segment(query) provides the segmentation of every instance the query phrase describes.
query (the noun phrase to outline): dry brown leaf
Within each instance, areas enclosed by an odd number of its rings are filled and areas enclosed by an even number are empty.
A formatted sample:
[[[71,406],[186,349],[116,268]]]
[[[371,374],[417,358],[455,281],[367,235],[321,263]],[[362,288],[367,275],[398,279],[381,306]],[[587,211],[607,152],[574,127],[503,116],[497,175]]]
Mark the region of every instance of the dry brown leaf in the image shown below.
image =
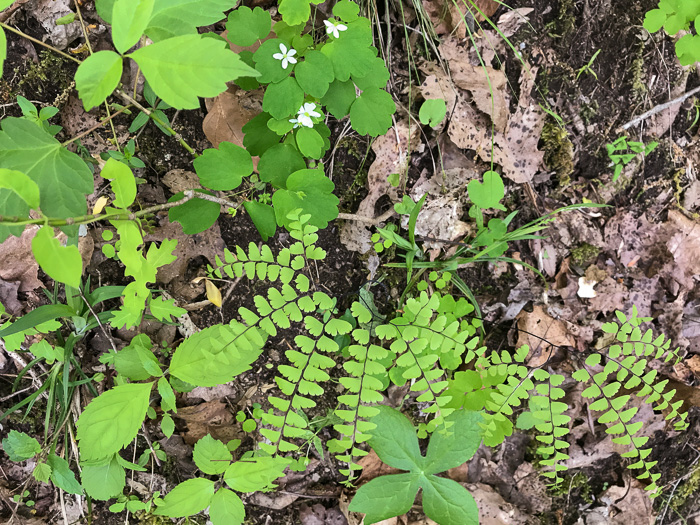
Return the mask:
[[[19,302],[18,297],[18,292],[20,284],[19,281],[11,281],[13,282],[6,281],[0,278],[0,303],[5,309],[9,313],[13,315],[18,315],[22,309],[22,303]]]
[[[233,439],[239,438],[241,433],[237,427],[233,416],[225,403],[220,400],[205,402],[195,406],[178,408],[178,412],[173,416],[186,422],[188,429],[183,435],[185,442],[190,445],[194,445],[197,441],[208,434],[217,439],[225,443]]]
[[[467,489],[474,498],[479,508],[479,525],[525,525],[530,523],[528,516],[518,509],[518,507],[506,502],[501,495],[490,486],[485,484],[477,484],[473,485],[466,485]]]
[[[689,287],[692,287],[692,276],[700,273],[700,221],[687,219],[683,214],[676,210],[670,210],[668,216],[668,222],[664,224],[664,227],[671,236],[667,243],[667,247],[673,256],[675,263],[683,272],[688,279],[686,283]]]
[[[609,488],[599,499],[609,506],[609,515],[613,518],[608,522],[613,525],[651,525],[655,523],[656,517],[649,494],[638,480],[629,478],[626,484],[632,486],[619,486],[615,485]]]
[[[262,111],[262,90],[246,91],[232,85],[228,90],[212,99],[206,99],[208,111],[202,126],[207,138],[216,148],[223,140],[243,147],[243,139],[244,135],[242,128],[246,123]],[[257,164],[256,159],[253,164]]]
[[[394,474],[398,473],[401,471],[387,465],[381,461],[374,450],[372,449],[369,454],[360,459],[358,463],[363,469],[358,482],[366,482],[383,475]]]
[[[564,323],[551,317],[541,305],[535,305],[532,312],[521,311],[517,316],[519,332],[517,346],[519,347],[526,344],[530,347],[530,351],[527,362],[528,366],[537,367],[545,363],[550,357],[556,346],[567,346],[576,347],[576,341],[567,329]]]
[[[459,38],[464,38],[467,34],[467,28],[465,22],[465,17],[466,13],[471,12],[478,22],[484,21],[486,17],[490,17],[496,12],[500,5],[500,3],[494,0],[472,0],[460,4],[447,0],[422,0],[423,7],[428,15],[435,28],[436,34],[440,35],[453,34]]]
[[[165,174],[161,179],[161,180],[170,191],[175,194],[190,189],[201,188],[199,178],[196,173],[183,169],[172,169]]]
[[[0,244],[0,278],[9,282],[19,282],[19,292],[28,292],[43,286],[41,282],[38,278],[38,265],[35,260],[31,248],[31,243],[38,230],[38,226],[27,226],[20,237],[10,236],[4,242]]]

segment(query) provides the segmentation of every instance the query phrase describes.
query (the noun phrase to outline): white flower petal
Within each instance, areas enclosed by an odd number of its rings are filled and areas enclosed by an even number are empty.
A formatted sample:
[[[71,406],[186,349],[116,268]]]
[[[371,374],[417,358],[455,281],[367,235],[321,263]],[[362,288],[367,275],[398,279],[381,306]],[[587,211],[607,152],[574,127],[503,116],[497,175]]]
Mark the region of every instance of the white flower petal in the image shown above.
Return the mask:
[[[296,54],[296,50],[292,48],[290,48],[287,53],[287,56],[290,57],[294,56]]]
[[[283,54],[279,53],[275,53],[277,54],[273,54],[273,58],[279,60],[283,60],[285,58]]]
[[[310,117],[321,117],[321,114],[315,111],[310,111],[308,113]]]
[[[328,20],[324,20],[324,25],[328,28],[334,26],[333,22],[332,22]]]
[[[292,64],[296,64],[297,62],[298,61],[294,58],[290,56],[287,56],[287,58],[288,62]]]
[[[282,43],[280,43],[279,48],[282,54],[287,54],[287,50],[286,46]]]
[[[305,115],[300,115],[298,119],[298,123],[306,127],[312,128],[313,126],[313,122],[310,117],[309,117]]]
[[[287,59],[286,55],[282,61],[282,65],[283,69],[286,69],[288,65],[288,57]]]
[[[332,33],[334,37],[335,38],[339,38],[339,33],[337,27],[334,27]]]
[[[347,30],[347,26],[343,24],[339,24],[335,26],[338,31],[345,31]]]

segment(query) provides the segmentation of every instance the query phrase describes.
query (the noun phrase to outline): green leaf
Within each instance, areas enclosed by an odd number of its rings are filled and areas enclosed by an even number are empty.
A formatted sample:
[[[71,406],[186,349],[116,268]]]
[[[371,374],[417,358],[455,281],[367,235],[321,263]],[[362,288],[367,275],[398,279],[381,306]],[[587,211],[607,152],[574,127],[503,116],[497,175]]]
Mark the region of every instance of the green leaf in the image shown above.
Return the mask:
[[[105,392],[90,402],[80,416],[76,424],[81,456],[81,460],[85,461],[94,460],[110,456],[119,451],[131,442],[136,436],[146,415],[152,383],[131,383],[117,386]]]
[[[51,468],[45,463],[39,462],[41,463],[37,463],[32,473],[33,477],[38,481],[44,483],[48,483],[50,478],[51,472]]]
[[[121,78],[123,65],[122,57],[113,51],[103,50],[91,55],[79,65],[75,75],[76,86],[86,112],[103,103],[106,99],[117,87]]]
[[[302,90],[294,77],[288,76],[279,82],[269,84],[266,89],[263,99],[263,110],[268,113],[274,118],[279,119],[287,118],[295,114],[303,104],[304,100],[304,91]]]
[[[40,194],[38,185],[30,178],[20,171],[0,168],[0,188],[11,190],[13,192],[27,204],[29,208],[38,209],[40,204]],[[2,208],[4,213],[4,208]]]
[[[350,77],[359,78],[365,76],[373,65],[375,53],[371,48],[372,42],[372,35],[369,20],[360,18],[347,24],[347,30],[342,33],[341,37],[325,44],[321,50],[331,61],[336,79],[347,81]]]
[[[246,201],[242,204],[249,215],[261,236],[262,240],[266,241],[276,233],[277,224],[274,209],[267,204],[254,201]]]
[[[150,20],[154,5],[154,0],[116,0],[113,7],[112,39],[117,50],[121,53],[125,53],[138,42],[145,30]]]
[[[292,173],[306,168],[306,164],[303,157],[295,147],[289,144],[277,144],[269,149],[262,155],[258,164],[258,170],[261,180],[271,183],[274,188],[285,188],[287,179]]]
[[[179,484],[165,496],[163,504],[154,511],[154,515],[162,515],[170,517],[184,517],[193,515],[198,513],[205,509],[211,502],[214,495],[214,482],[203,478],[189,479]]]
[[[244,134],[243,143],[249,153],[254,156],[261,156],[270,148],[280,142],[280,137],[273,131],[269,129],[267,124],[271,117],[268,113],[263,112],[253,118],[241,128]]]
[[[422,124],[432,126],[430,127],[435,127],[442,121],[446,114],[446,104],[444,99],[427,99],[422,105],[419,112],[419,117]]]
[[[79,288],[82,272],[82,259],[77,246],[62,246],[59,240],[54,237],[54,229],[48,226],[44,226],[37,233],[32,241],[32,251],[37,262],[48,276],[58,282],[66,284],[75,288]]]
[[[323,139],[319,133],[315,129],[306,127],[300,127],[295,135],[296,141],[300,152],[307,157],[315,159],[319,159],[322,155],[324,143]]]
[[[334,77],[332,65],[329,59],[320,51],[310,50],[304,56],[304,60],[295,67],[295,76],[299,85],[305,92],[316,98],[321,98],[327,93],[330,83],[334,81]]]
[[[101,500],[107,500],[121,494],[125,485],[125,470],[114,455],[111,460],[101,465],[83,465],[81,475],[82,485],[88,495],[94,499]]]
[[[2,120],[2,131],[0,131],[0,164],[3,168],[21,171],[31,178],[39,187],[41,198],[41,210],[47,217],[66,218],[85,214],[87,209],[85,195],[94,192],[93,176],[84,161],[77,155],[69,151],[48,133],[34,123],[24,119],[8,117]]]
[[[227,191],[237,188],[242,183],[242,178],[250,175],[254,171],[250,153],[240,146],[224,141],[219,144],[218,149],[214,148],[206,149],[202,154],[194,160],[193,165],[202,185],[212,190]]]
[[[208,434],[195,443],[193,454],[193,459],[198,468],[206,474],[215,475],[223,473],[229,467],[231,460],[231,454],[225,444]]]
[[[356,3],[349,0],[342,0],[333,5],[333,14],[337,17],[341,19],[345,22],[351,22],[357,19],[359,11],[359,7]]]
[[[162,409],[170,411],[177,412],[176,403],[176,399],[175,394],[172,388],[165,377],[160,377],[157,384],[157,388],[158,392],[161,397],[161,405]]]
[[[274,58],[274,55],[281,52],[280,45],[284,45],[288,50],[291,47],[285,42],[276,38],[267,40],[260,46],[253,56],[253,60],[255,63],[255,68],[260,74],[257,80],[261,83],[274,83],[279,82],[290,75],[294,68],[294,64],[288,63],[286,68],[283,68],[283,61]],[[296,54],[294,58],[299,57]]]
[[[228,489],[224,488],[220,488],[214,495],[211,501],[209,511],[209,515],[213,525],[241,525],[245,519],[245,507],[239,496]]]
[[[185,314],[186,310],[175,305],[174,303],[174,299],[164,299],[163,296],[157,297],[151,296],[148,306],[152,315],[158,320],[162,322],[166,321],[170,322],[172,317],[179,317]]]
[[[498,209],[504,211],[507,209],[500,203],[504,196],[504,184],[499,174],[493,171],[487,171],[484,175],[484,183],[477,180],[470,181],[467,186],[468,195],[472,203],[476,206],[483,209]]]
[[[224,13],[233,7],[230,0],[156,0],[150,20],[145,32],[154,42],[182,35],[197,34],[197,27],[206,26],[217,23],[224,18]]]
[[[69,305],[60,304],[55,305],[43,305],[33,310],[8,326],[0,330],[0,338],[6,338],[14,334],[28,330],[48,321],[51,321],[60,317],[64,317],[68,318],[77,314]],[[60,326],[59,322],[56,326]]]
[[[370,525],[389,518],[405,514],[412,508],[419,485],[419,475],[412,473],[376,477],[361,487],[354,496],[349,506],[349,510],[353,512],[360,512],[366,514],[364,521],[365,525]]]
[[[242,76],[258,76],[258,72],[248,66],[234,53],[228,50],[224,41],[195,34],[173,37],[139,49],[128,55],[136,61],[153,90],[164,102],[177,109],[195,109],[199,107],[198,97],[214,97],[227,89],[226,83]]]
[[[350,116],[352,127],[359,133],[363,135],[379,136],[385,134],[392,125],[392,121],[391,117],[395,111],[396,107],[390,94],[378,88],[370,88],[362,93],[354,102],[350,110]]]
[[[171,222],[179,222],[182,226],[184,234],[193,235],[204,231],[208,229],[215,223],[219,216],[221,207],[218,203],[195,197],[184,203],[168,210],[168,217]],[[184,198],[184,192],[180,192],[172,196],[168,202],[174,202]],[[210,195],[213,193],[202,190],[195,190],[195,193],[205,193]]]
[[[353,81],[341,81],[337,79],[331,83],[327,92],[321,101],[326,108],[335,118],[340,120],[348,114],[352,104],[356,99],[355,87]]]
[[[280,0],[279,5],[279,12],[282,16],[283,21],[288,24],[294,26],[308,21],[311,12],[310,7],[310,3],[318,4],[324,0]]]
[[[111,25],[112,23],[113,17],[112,17],[115,0],[95,0],[95,4],[96,10],[99,16],[106,22]]]
[[[29,218],[29,206],[12,191],[4,189],[0,189],[0,208],[3,212],[3,214],[9,217],[13,216]],[[9,225],[0,225],[0,243],[12,235],[19,237],[25,229],[24,225],[13,226]]]
[[[139,334],[133,338],[128,346],[118,351],[114,357],[114,365],[117,372],[129,379],[135,381],[148,379],[154,375],[158,376],[162,374],[159,364],[157,359],[151,350],[152,346],[150,338],[145,334]]]
[[[24,433],[14,430],[10,430],[8,436],[2,440],[3,449],[11,461],[18,462],[29,459],[41,452],[41,447],[39,443],[35,438],[31,437]]]
[[[479,513],[477,505],[470,493],[458,483],[452,480],[431,475],[427,477],[427,483],[422,483],[423,495],[423,509],[427,517],[442,525],[479,525]]]
[[[370,420],[378,427],[373,432],[369,443],[383,462],[390,466],[403,470],[416,471],[421,469],[424,461],[420,451],[415,429],[408,418],[395,409],[384,406],[378,406],[379,413]]]
[[[50,478],[55,485],[66,492],[73,494],[82,494],[83,490],[66,460],[54,454],[49,454],[47,458],[47,463],[52,470]]]
[[[111,186],[115,196],[114,205],[120,208],[127,208],[135,201],[137,190],[136,181],[132,171],[127,165],[110,157],[105,164],[101,172],[102,177],[111,181]]]
[[[287,226],[294,222],[287,216],[295,210],[301,208],[303,213],[312,215],[308,223],[322,229],[326,227],[330,221],[337,217],[339,200],[332,192],[335,185],[327,178],[322,170],[314,169],[298,170],[287,178],[287,190],[279,190],[273,194],[272,200],[278,225]]]
[[[483,420],[483,416],[478,412],[459,410],[446,417],[444,421],[453,423],[446,431],[436,430],[431,436],[425,458],[424,471],[428,474],[435,474],[461,465],[473,456],[480,445],[482,440],[482,431],[480,424]]]
[[[227,37],[233,44],[244,47],[250,46],[259,40],[263,40],[271,32],[271,18],[270,13],[258,7],[252,10],[248,7],[244,6],[240,6],[229,14],[226,26],[227,32]]]
[[[383,59],[379,57],[375,57],[368,63],[368,69],[362,77],[353,76],[353,79],[358,88],[362,91],[372,88],[384,89],[386,86],[390,75]]]
[[[224,475],[224,479],[228,486],[234,490],[241,492],[255,492],[274,488],[273,481],[283,476],[285,469],[290,460],[280,457],[256,457],[251,459],[240,460],[228,466]]]

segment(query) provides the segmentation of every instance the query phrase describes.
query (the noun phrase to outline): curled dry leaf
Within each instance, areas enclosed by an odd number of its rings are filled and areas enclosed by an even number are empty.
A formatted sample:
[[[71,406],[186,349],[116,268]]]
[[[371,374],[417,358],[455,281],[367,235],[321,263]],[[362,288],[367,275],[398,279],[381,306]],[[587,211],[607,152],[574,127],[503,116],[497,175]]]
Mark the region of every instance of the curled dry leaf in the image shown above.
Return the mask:
[[[4,242],[0,243],[0,278],[9,282],[19,282],[19,292],[27,292],[43,286],[41,282],[38,278],[38,265],[35,261],[31,248],[31,242],[39,228],[38,226],[27,226],[20,237],[10,236]]]
[[[519,333],[517,347],[527,344],[530,348],[530,352],[527,362],[528,366],[539,367],[549,359],[558,346],[567,346],[576,347],[576,341],[567,329],[564,323],[551,317],[541,305],[535,305],[532,312],[521,311],[517,316]]]

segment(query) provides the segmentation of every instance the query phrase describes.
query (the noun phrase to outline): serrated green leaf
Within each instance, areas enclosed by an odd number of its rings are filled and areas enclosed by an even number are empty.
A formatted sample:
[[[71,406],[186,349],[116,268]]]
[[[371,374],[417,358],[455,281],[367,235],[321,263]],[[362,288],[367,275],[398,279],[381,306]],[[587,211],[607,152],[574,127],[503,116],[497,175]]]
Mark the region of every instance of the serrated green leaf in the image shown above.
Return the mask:
[[[177,36],[197,33],[197,27],[207,26],[221,21],[224,17],[224,12],[228,11],[234,5],[228,0],[156,0],[148,26],[145,31],[148,37],[155,42]]]
[[[651,33],[654,33],[660,30],[663,26],[667,18],[667,14],[660,9],[652,9],[646,13],[645,18],[643,24],[644,28]]]
[[[198,468],[206,474],[215,475],[225,472],[229,466],[231,461],[231,454],[224,443],[207,434],[195,444],[193,454],[193,459]]]
[[[174,421],[170,415],[166,413],[163,417],[161,421],[161,430],[166,438],[170,438],[174,432],[175,428]]]
[[[193,515],[198,513],[205,509],[209,505],[213,498],[215,489],[214,482],[203,478],[189,479],[179,484],[164,497],[164,503],[155,509],[154,514],[172,517],[184,517]]]
[[[256,457],[250,459],[240,460],[228,466],[224,475],[224,479],[228,486],[234,490],[241,492],[254,492],[274,488],[273,482],[284,475],[284,471],[290,460],[280,457]]]
[[[125,472],[116,457],[112,457],[109,461],[101,465],[82,465],[81,479],[82,485],[88,495],[94,499],[101,500],[107,500],[122,493],[125,483]]]
[[[11,191],[26,203],[29,208],[38,209],[40,204],[40,194],[38,185],[33,180],[23,173],[19,171],[0,168],[0,189],[6,189]]]
[[[45,463],[41,462],[37,463],[31,475],[38,481],[44,483],[48,483],[50,478],[51,472],[51,468]]]
[[[134,202],[137,191],[135,178],[132,171],[127,165],[112,158],[109,158],[102,169],[100,175],[104,178],[111,181],[111,186],[115,196],[114,204],[118,207],[126,209]]]
[[[467,189],[469,197],[472,203],[482,209],[497,209],[505,211],[505,207],[500,202],[504,195],[504,185],[499,174],[493,171],[488,171],[483,175],[484,182],[473,180],[469,182]]]
[[[172,317],[179,317],[183,315],[187,312],[185,309],[179,307],[174,304],[174,299],[164,299],[164,296],[156,297],[152,296],[149,300],[149,308],[152,315],[161,322],[166,321],[170,322]]]
[[[306,168],[306,164],[303,157],[293,145],[287,144],[277,144],[269,149],[262,155],[258,164],[258,170],[261,180],[271,183],[276,188],[285,188],[287,179],[292,173]]]
[[[329,222],[337,217],[339,199],[333,194],[334,184],[327,178],[322,170],[314,169],[299,170],[288,177],[286,190],[279,190],[273,194],[272,200],[278,224],[286,226],[294,222],[287,216],[296,209],[302,209],[304,213],[312,214],[308,223],[323,229]]]
[[[352,127],[359,133],[363,135],[378,136],[385,134],[392,125],[392,121],[391,117],[397,108],[390,94],[378,88],[370,88],[362,93],[355,101],[350,108],[350,116]]]
[[[237,145],[224,141],[219,144],[218,149],[214,148],[206,149],[199,157],[194,160],[193,165],[202,185],[213,190],[228,191],[236,188],[242,183],[242,178],[250,175],[253,171],[253,165],[250,154],[244,149]]]
[[[347,81],[350,77],[361,78],[369,72],[376,53],[371,49],[372,41],[370,24],[366,18],[360,18],[347,24],[347,28],[338,39],[334,39],[323,46],[321,52],[329,58],[332,63],[335,77],[341,81]]]
[[[479,513],[477,505],[470,493],[458,483],[452,480],[431,475],[426,478],[427,483],[422,483],[423,495],[423,510],[428,517],[441,525],[479,525]]]
[[[129,55],[140,67],[146,79],[158,97],[171,106],[178,109],[194,109],[199,107],[198,97],[214,97],[227,89],[226,83],[242,76],[251,77],[258,76],[258,72],[248,66],[234,53],[228,50],[224,41],[195,34],[173,37],[139,49]]]
[[[299,85],[305,92],[314,97],[319,98],[323,97],[328,91],[330,83],[334,81],[334,77],[332,65],[329,59],[320,51],[310,50],[304,56],[304,60],[295,67],[295,76]]]
[[[108,457],[118,452],[132,441],[137,434],[145,417],[149,402],[152,383],[131,383],[117,386],[105,392],[90,402],[80,416],[76,424],[81,456],[81,460],[86,461]]]
[[[245,519],[245,507],[239,496],[228,489],[224,488],[220,488],[215,494],[211,501],[209,511],[209,515],[213,525],[241,525]]]
[[[354,496],[348,508],[353,512],[360,512],[365,514],[364,524],[370,525],[389,518],[405,514],[412,508],[419,486],[419,475],[412,473],[382,476],[375,478],[361,487]]]
[[[461,465],[471,458],[481,444],[483,432],[480,425],[483,421],[483,416],[478,412],[459,410],[444,419],[445,421],[453,423],[446,432],[439,429],[431,435],[425,459],[424,471],[428,474],[436,474]]]
[[[2,440],[3,449],[11,461],[18,462],[32,458],[41,451],[41,447],[38,441],[34,438],[24,433],[14,430],[10,430],[8,436]]]
[[[245,201],[243,204],[246,211],[248,213],[261,236],[262,240],[266,241],[275,234],[277,226],[274,209],[270,206],[263,203],[252,201]]]
[[[220,204],[211,201],[195,197],[181,205],[168,209],[168,217],[171,222],[179,222],[182,226],[184,233],[190,235],[200,233],[210,228],[216,221],[220,214]],[[174,202],[184,198],[184,192],[180,192],[169,199],[169,202]],[[205,193],[211,195],[211,192],[195,190],[195,193]]]
[[[167,410],[177,412],[176,403],[176,399],[175,394],[172,388],[165,377],[161,377],[158,381],[157,386],[158,392],[161,397],[161,403],[163,410]]]
[[[32,252],[37,262],[48,276],[58,282],[66,284],[75,288],[79,288],[82,272],[82,259],[77,246],[62,246],[59,240],[55,238],[53,228],[44,225],[36,234],[32,240]]]
[[[383,59],[379,57],[375,57],[369,62],[367,72],[361,77],[353,76],[353,80],[359,89],[362,91],[372,88],[384,89],[386,86],[390,76],[387,68]]]
[[[311,11],[310,8],[310,3],[317,4],[322,2],[324,0],[281,0],[279,3],[279,12],[282,16],[284,22],[292,26],[304,23],[309,19]]]
[[[113,23],[112,26],[112,37],[115,47],[120,53],[124,54],[139,41],[145,30],[150,20],[154,5],[154,0],[115,0],[112,12]]]
[[[252,10],[248,7],[244,6],[240,6],[229,14],[226,28],[228,32],[227,37],[233,44],[244,47],[250,46],[259,40],[263,40],[271,32],[271,18],[270,13],[258,7]]]
[[[71,494],[82,494],[83,490],[80,484],[77,480],[74,473],[70,469],[68,462],[64,459],[54,454],[49,454],[47,457],[47,463],[51,469],[50,479],[56,486]]]
[[[80,64],[75,74],[75,83],[86,112],[104,102],[109,95],[114,91],[120,82],[123,66],[122,57],[113,51],[103,50],[92,54]]]

